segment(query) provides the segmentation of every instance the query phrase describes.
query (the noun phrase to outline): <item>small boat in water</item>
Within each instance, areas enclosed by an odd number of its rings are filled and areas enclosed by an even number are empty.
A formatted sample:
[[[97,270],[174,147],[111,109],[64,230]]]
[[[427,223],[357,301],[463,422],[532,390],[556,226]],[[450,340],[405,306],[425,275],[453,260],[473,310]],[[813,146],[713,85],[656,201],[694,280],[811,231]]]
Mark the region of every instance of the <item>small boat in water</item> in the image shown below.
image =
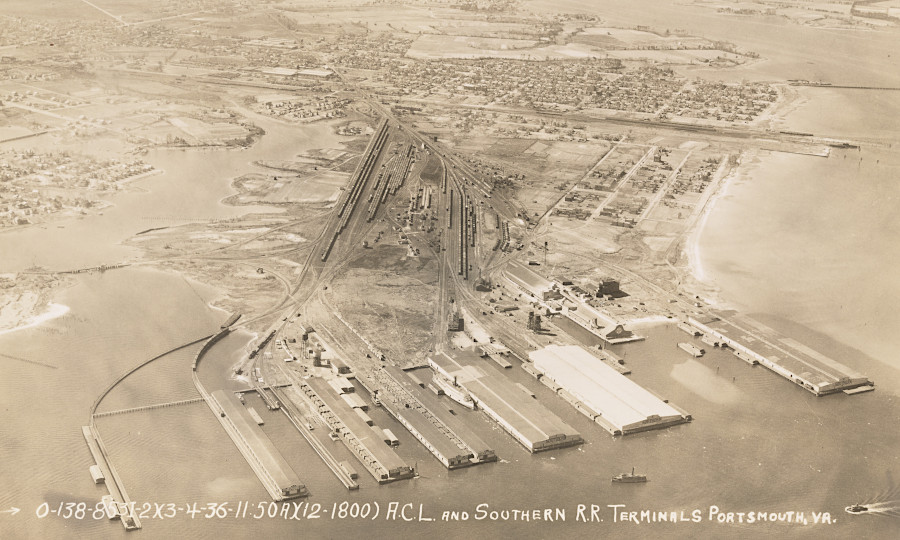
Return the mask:
[[[851,506],[845,507],[845,512],[852,514],[860,514],[865,513],[869,511],[868,507],[861,505],[858,503]]]
[[[638,483],[647,482],[647,476],[642,474],[635,474],[635,470],[633,467],[631,473],[622,473],[612,477],[612,482],[617,483]]]

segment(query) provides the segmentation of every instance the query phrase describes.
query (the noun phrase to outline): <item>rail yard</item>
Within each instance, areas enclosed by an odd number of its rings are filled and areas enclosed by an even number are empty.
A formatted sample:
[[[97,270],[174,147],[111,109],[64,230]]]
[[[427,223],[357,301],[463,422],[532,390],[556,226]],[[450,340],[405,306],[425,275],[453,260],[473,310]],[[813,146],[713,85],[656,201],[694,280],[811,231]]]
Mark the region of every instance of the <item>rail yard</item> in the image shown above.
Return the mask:
[[[766,330],[757,324],[739,326],[627,272],[601,279],[594,289],[545,268],[547,253],[521,252],[545,234],[551,213],[569,217],[560,206],[530,225],[524,206],[495,192],[468,163],[416,131],[384,107],[370,103],[379,116],[365,148],[331,212],[324,213],[316,239],[296,247],[305,258],[289,277],[270,271],[286,289],[279,304],[253,317],[231,316],[197,354],[192,366],[198,390],[274,501],[313,496],[263,431],[267,415],[281,413],[346,490],[356,490],[372,481],[378,485],[411,480],[419,474],[402,441],[420,445],[447,470],[490,465],[505,458],[484,435],[473,430],[473,421],[494,424],[528,453],[561,452],[607,433],[615,437],[653,430],[686,429],[693,416],[621,373],[632,374],[611,347],[627,351],[628,344],[646,339],[632,329],[634,317],[623,314],[620,303],[655,298],[667,299],[667,323],[714,348],[730,349],[749,365],[760,364],[818,395],[840,391],[851,394],[874,388],[869,380],[804,345],[759,335]],[[404,265],[414,261],[431,269],[432,277],[422,284],[433,299],[416,324],[429,336],[413,350],[402,342],[388,343],[341,298],[349,292],[346,273],[381,272],[380,265]],[[204,388],[205,359],[217,356],[220,340],[238,326],[270,321],[233,370],[248,389],[236,394]],[[591,421],[589,431],[577,430],[544,405],[566,404]],[[623,180],[628,182],[655,151],[653,147],[633,164]],[[240,260],[240,253],[231,246],[210,258]],[[242,396],[255,393],[267,412],[259,413]],[[533,383],[511,377],[506,368],[521,367]],[[698,358],[703,350],[687,342],[678,346]],[[620,281],[627,283],[638,296],[621,292]],[[592,212],[600,218],[610,197]],[[131,526],[141,527],[135,516],[123,516]],[[775,354],[789,346],[793,352],[789,358]],[[677,169],[663,188],[676,185]],[[657,187],[652,205],[659,203],[663,192]],[[696,188],[703,192],[715,184],[711,180]],[[634,210],[646,217],[652,206]],[[367,472],[371,480],[358,477],[357,469]],[[819,371],[799,373],[814,364]],[[112,489],[113,501],[124,498]]]
[[[540,275],[540,263],[522,260],[517,252],[536,229],[527,227],[514,245],[509,224],[522,224],[522,211],[494,193],[467,164],[419,134],[383,107],[372,104],[382,115],[351,179],[324,227],[319,245],[310,250],[289,300],[240,368],[271,410],[281,406],[307,438],[340,440],[378,484],[412,479],[417,471],[397,454],[395,429],[404,429],[447,469],[489,464],[502,457],[468,427],[457,411],[479,411],[530,452],[552,451],[581,444],[592,435],[578,432],[541,404],[540,399],[560,399],[594,422],[597,429],[616,436],[690,423],[693,416],[623,376],[622,359],[607,351],[590,352],[592,341],[619,347],[643,338],[632,331],[630,322],[595,299],[620,295],[618,280],[604,279],[595,293],[565,280]],[[356,260],[372,250],[400,255],[400,262],[428,258],[438,274],[430,288],[435,296],[430,353],[396,357],[380,338],[356,327],[334,303],[344,289],[339,277]],[[671,304],[680,317],[668,322],[699,338],[717,335],[716,347],[733,343],[697,320],[705,311],[673,294]],[[519,365],[552,394],[537,393],[509,379],[502,369]],[[869,380],[859,376],[828,391],[872,386]],[[329,467],[350,490],[359,486],[347,476],[346,467]],[[542,333],[564,340],[546,349],[539,345]],[[389,425],[373,422],[373,410],[383,410]],[[739,354],[738,358],[765,358],[769,350]],[[277,388],[278,400],[269,399],[263,386]],[[514,311],[496,310],[505,302],[519,304]],[[816,393],[826,393],[802,380],[794,381]],[[338,460],[326,449],[321,458],[332,464]],[[541,329],[541,318],[563,334]],[[396,248],[379,241],[396,236]],[[792,381],[795,376],[783,370],[772,369]],[[573,328],[581,328],[591,336],[587,341]],[[530,315],[527,326],[514,312]],[[631,170],[639,170],[646,155]],[[809,348],[806,359],[818,355]]]
[[[897,383],[887,331],[898,317],[884,307],[897,281],[870,275],[869,250],[891,259],[895,187],[897,70],[870,68],[896,62],[896,16],[888,2],[741,2],[610,0],[598,3],[542,0],[239,1],[39,3],[11,0],[1,21],[0,90],[0,336],[7,379],[9,505],[39,504],[35,529],[19,527],[18,507],[0,508],[0,530],[12,523],[11,537],[100,536],[109,523],[161,537],[230,537],[244,521],[259,535],[333,537],[617,537],[645,517],[710,507],[709,524],[685,524],[675,536],[721,537],[748,531],[713,518],[713,509],[747,506],[778,516],[784,508],[825,516],[851,491],[865,514],[894,492],[892,472]],[[836,529],[808,528],[818,535],[867,538],[844,517]],[[63,517],[67,499],[82,499],[90,519]],[[766,536],[789,536],[779,522],[757,527]],[[664,538],[672,519],[641,529]]]

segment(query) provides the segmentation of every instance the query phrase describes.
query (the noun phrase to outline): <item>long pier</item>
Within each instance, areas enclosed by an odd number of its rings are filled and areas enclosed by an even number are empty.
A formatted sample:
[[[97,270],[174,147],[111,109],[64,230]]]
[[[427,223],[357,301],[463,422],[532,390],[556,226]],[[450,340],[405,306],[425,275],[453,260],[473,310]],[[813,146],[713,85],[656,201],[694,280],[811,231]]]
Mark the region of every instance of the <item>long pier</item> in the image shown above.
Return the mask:
[[[131,266],[130,263],[119,263],[107,265],[105,264],[93,267],[65,270],[25,270],[20,273],[33,275],[38,274],[44,275],[51,274],[69,274],[92,273],[95,271],[102,272]]]
[[[450,426],[435,413],[439,410],[435,407],[430,408],[415,395],[401,385],[400,379],[404,373],[398,368],[386,368],[372,372],[372,378],[378,382],[378,396],[385,410],[399,422],[415,437],[449,470],[497,460],[496,454],[479,438],[461,424]],[[357,380],[373,395],[374,390],[372,382],[358,376]]]
[[[237,402],[233,395],[229,396],[224,390],[217,390],[210,396],[209,405],[224,428],[272,498],[275,502],[291,498],[308,496],[309,492],[269,439],[250,417],[249,413]]]
[[[260,386],[245,389],[241,390],[236,390],[235,393],[241,394],[254,392],[259,393],[259,390],[267,390],[271,391],[274,389],[282,388],[292,386],[292,383],[285,383],[283,384],[279,384]],[[278,397],[276,394],[276,398]]]
[[[687,322],[702,333],[705,342],[712,341],[714,345],[730,347],[736,356],[749,364],[760,364],[779,375],[818,396],[874,385],[869,379],[846,366],[792,339],[780,336],[772,329],[752,319],[736,316],[729,320],[715,317],[703,321],[690,317]]]
[[[358,490],[360,486],[340,465],[340,463],[324,446],[298,418],[302,416],[299,411],[295,409],[291,401],[286,399],[277,392],[275,388],[279,388],[292,385],[281,385],[270,387],[273,393],[285,405],[280,409],[324,462],[344,485],[349,490]]]
[[[96,271],[101,272],[131,266],[127,263],[118,263],[120,264],[105,265],[101,265],[94,267],[78,269],[62,271],[57,273],[64,274],[73,274]]]
[[[890,91],[900,91],[900,87],[888,87],[870,86],[848,85],[842,85],[826,84],[811,82],[804,82],[796,81],[789,84],[792,86],[801,86],[813,88],[832,89],[850,89],[867,90]]]
[[[192,379],[195,387],[234,443],[271,497],[276,501],[297,497],[304,497],[308,495],[308,490],[299,480],[267,437],[254,422],[245,420],[242,415],[242,411],[230,401],[229,397],[221,390],[212,395],[205,388],[200,381],[197,372],[200,360],[211,348],[216,343],[230,332],[230,327],[226,327],[210,337],[195,357],[192,366]]]
[[[301,381],[299,385],[300,390],[312,404],[317,413],[331,430],[340,436],[344,443],[357,457],[364,466],[380,484],[413,477],[414,471],[390,449],[385,447],[383,441],[373,439],[371,427],[367,425],[354,413],[348,413],[347,406],[342,400],[331,394],[332,390],[323,380],[313,378],[306,381]],[[313,384],[321,387],[317,389],[313,388]]]
[[[429,365],[435,371],[466,390],[473,398],[478,408],[483,410],[514,438],[532,453],[581,444],[583,440],[578,432],[538,402],[527,396],[504,376],[496,374],[490,369],[482,369],[477,365],[483,361],[472,353],[455,351],[453,357],[442,351],[429,358]]]
[[[111,411],[106,411],[94,414],[93,417],[96,418],[129,413],[156,409],[190,404],[202,402],[205,400],[201,397],[182,400],[136,407]]]
[[[108,459],[108,455],[95,427],[91,425],[82,427],[82,433],[96,464],[102,472],[105,479],[105,485],[116,506],[115,510],[126,530],[133,530],[140,529],[142,525],[136,513],[133,512],[134,504],[128,496],[123,484],[117,472]]]
[[[267,385],[253,384],[251,388],[234,392],[238,394],[256,392],[266,404],[270,410],[280,409],[346,487],[351,490],[359,489],[359,485],[340,467],[339,463],[317,439],[297,419],[301,414],[292,407],[291,402],[279,393],[278,389],[291,386],[291,384],[273,384]],[[196,373],[199,362],[212,346],[228,334],[232,325],[240,318],[240,314],[233,314],[221,327],[221,331],[210,338],[196,356],[192,366],[192,373],[195,385],[201,394],[201,400],[205,401],[215,413],[212,396],[208,394],[200,382]],[[271,339],[275,335],[274,331],[267,336],[265,343],[254,349],[254,355],[260,351]],[[232,434],[228,427],[223,424],[229,434],[239,447],[243,444],[240,439],[234,440],[239,433]],[[259,478],[265,485],[268,480],[266,473]],[[248,463],[256,458],[251,454]]]
[[[496,453],[462,422],[452,416],[441,413],[441,406],[425,392],[418,392],[416,387],[407,388],[400,381],[410,379],[401,368],[386,366],[382,369],[364,370],[348,361],[356,374],[356,380],[373,396],[377,395],[385,410],[399,422],[443,464],[449,469],[453,469],[481,463],[497,461]],[[338,310],[334,309],[332,314],[373,351],[376,357],[382,357],[381,353],[343,317]]]
[[[126,378],[143,367],[174,352],[196,344],[208,339],[214,335],[208,335],[173,348],[140,363],[126,371],[114,380],[95,400],[90,409],[90,422],[88,426],[83,426],[82,431],[87,444],[96,464],[101,470],[106,480],[105,484],[116,506],[116,510],[119,515],[126,530],[140,529],[142,525],[138,517],[133,511],[133,504],[126,491],[124,485],[115,468],[109,460],[109,456],[95,423],[95,418],[130,411],[126,410],[97,413],[97,409],[104,398],[119,384]],[[138,406],[137,411],[145,408]],[[147,408],[158,408],[152,405]]]

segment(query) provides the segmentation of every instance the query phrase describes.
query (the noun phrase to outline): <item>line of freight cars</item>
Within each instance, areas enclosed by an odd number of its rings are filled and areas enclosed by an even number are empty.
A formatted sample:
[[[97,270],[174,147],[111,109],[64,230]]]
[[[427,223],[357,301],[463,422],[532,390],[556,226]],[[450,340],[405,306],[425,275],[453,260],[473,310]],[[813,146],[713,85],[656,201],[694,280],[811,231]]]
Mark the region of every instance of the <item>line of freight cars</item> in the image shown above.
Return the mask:
[[[383,120],[376,133],[371,146],[365,154],[365,159],[354,180],[352,185],[338,211],[338,215],[341,219],[335,231],[324,250],[321,260],[326,261],[336,241],[338,236],[347,225],[362,191],[369,178],[387,139],[389,131],[387,121]]]
[[[453,212],[453,208],[454,190],[450,188],[448,199],[448,206],[446,207],[447,221],[447,228],[452,229],[453,220],[452,218]]]
[[[276,332],[275,330],[272,330],[259,344],[255,349],[250,352],[249,358],[252,359],[265,347],[274,336]]]
[[[459,275],[463,275],[463,279],[468,279],[468,258],[469,236],[470,227],[469,208],[470,201],[460,196],[460,223],[461,225],[459,235]]]
[[[410,168],[415,151],[413,145],[407,145],[405,155],[391,160],[385,172],[380,173],[375,186],[369,198],[369,203],[367,217],[367,221],[373,220],[380,204],[384,203],[389,195],[394,195],[406,179]]]
[[[500,237],[495,245],[493,249],[495,251],[499,249],[501,251],[506,251],[509,247],[510,242],[509,233],[509,227],[508,222],[503,221],[500,225]],[[500,220],[498,215],[498,224]]]
[[[388,182],[396,167],[396,159],[391,159],[382,170],[378,176],[375,184],[369,195],[368,200],[369,204],[367,210],[367,221],[373,220],[381,201],[381,194],[386,190]]]
[[[390,182],[387,187],[388,193],[382,195],[381,203],[385,202],[387,194],[394,195],[405,180],[407,176],[415,155],[415,149],[413,145],[408,145],[406,149],[406,155],[402,157],[397,174],[392,177]]]

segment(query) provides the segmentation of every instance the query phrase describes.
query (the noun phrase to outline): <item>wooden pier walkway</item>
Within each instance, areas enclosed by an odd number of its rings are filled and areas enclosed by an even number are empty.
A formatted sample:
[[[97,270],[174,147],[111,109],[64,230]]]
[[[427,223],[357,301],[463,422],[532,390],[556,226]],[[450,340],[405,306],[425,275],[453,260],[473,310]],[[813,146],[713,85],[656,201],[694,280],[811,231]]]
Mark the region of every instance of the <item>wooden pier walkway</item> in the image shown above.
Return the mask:
[[[95,413],[92,418],[95,418],[109,416],[142,411],[162,408],[197,403],[205,401],[203,397],[199,397],[189,399],[149,405],[131,408]]]

